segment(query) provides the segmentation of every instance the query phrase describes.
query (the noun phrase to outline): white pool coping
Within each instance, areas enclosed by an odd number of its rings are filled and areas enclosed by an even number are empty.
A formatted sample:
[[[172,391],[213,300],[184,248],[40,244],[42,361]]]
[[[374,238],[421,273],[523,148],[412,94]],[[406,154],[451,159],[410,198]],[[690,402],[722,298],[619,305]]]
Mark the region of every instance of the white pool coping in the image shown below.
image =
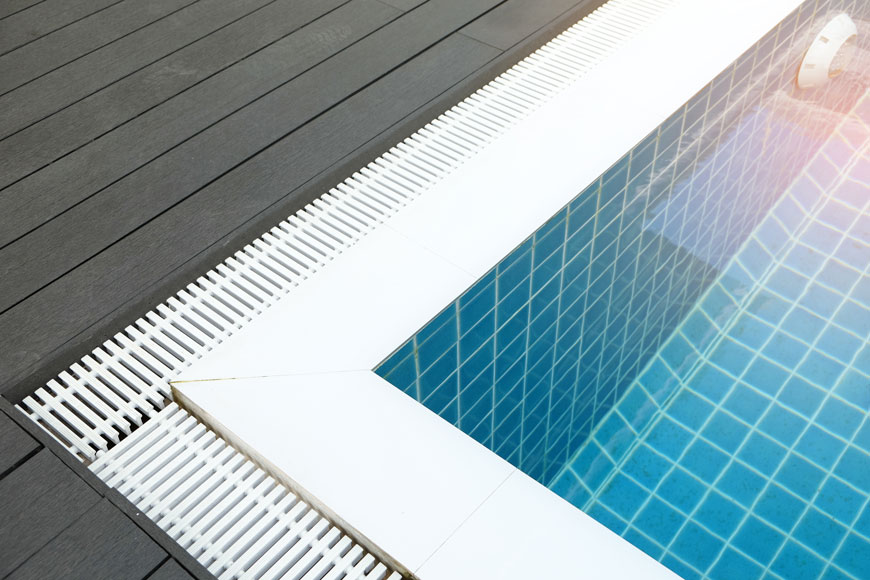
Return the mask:
[[[424,580],[475,578],[524,578],[557,575],[596,578],[676,578],[671,572],[374,374],[372,370],[408,338],[457,297],[801,3],[797,0],[677,0],[661,17],[544,106],[516,124],[472,158],[361,239],[173,381],[173,389],[180,402],[375,549],[393,565]]]

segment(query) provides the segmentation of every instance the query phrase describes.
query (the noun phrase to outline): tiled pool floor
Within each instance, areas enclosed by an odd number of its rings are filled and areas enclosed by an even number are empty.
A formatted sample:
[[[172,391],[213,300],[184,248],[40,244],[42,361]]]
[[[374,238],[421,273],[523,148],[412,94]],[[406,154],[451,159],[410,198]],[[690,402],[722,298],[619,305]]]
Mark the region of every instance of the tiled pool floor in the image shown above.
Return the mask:
[[[716,580],[870,578],[870,272],[870,97],[865,96],[816,158],[765,219],[708,292],[552,484],[554,490],[686,578],[708,578]]]

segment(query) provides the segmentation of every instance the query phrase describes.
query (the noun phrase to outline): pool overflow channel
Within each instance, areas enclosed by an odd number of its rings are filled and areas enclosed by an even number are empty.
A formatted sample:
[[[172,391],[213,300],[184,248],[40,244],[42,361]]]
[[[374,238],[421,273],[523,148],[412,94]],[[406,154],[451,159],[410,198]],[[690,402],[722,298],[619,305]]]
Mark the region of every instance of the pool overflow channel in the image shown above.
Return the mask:
[[[18,408],[59,441],[110,486],[118,489],[217,577],[395,579],[400,576],[260,468],[171,401],[169,382],[181,371],[267,309],[361,237],[528,115],[597,65],[668,9],[676,0],[612,0],[333,189],[232,256],[100,346],[19,403]]]

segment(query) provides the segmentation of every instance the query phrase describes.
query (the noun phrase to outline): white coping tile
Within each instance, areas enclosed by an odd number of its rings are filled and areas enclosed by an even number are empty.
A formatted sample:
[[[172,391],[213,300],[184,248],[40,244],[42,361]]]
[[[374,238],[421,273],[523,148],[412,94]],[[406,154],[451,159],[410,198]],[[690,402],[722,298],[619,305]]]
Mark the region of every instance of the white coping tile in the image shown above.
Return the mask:
[[[175,385],[178,397],[234,444],[249,453],[281,481],[349,529],[380,548],[399,565],[424,580],[497,578],[506,580],[561,576],[568,570],[582,570],[585,577],[675,579],[670,571],[370,371],[346,372],[191,382]]]
[[[608,58],[605,66],[598,66],[491,145],[471,162],[449,175],[431,191],[393,217],[385,224],[470,272],[479,278],[618,160],[791,11],[801,3],[796,0],[734,1],[726,2],[696,1],[684,2]]]
[[[230,339],[181,374],[177,381],[353,370],[370,370],[460,293],[474,283],[475,277],[388,228],[378,228],[340,255],[261,316],[253,320]]]
[[[597,68],[507,132],[469,162],[459,168],[299,286],[276,305],[179,375],[177,381],[373,368],[588,185],[801,2],[797,0],[767,0],[762,7],[748,0],[701,2],[686,0]],[[710,50],[686,51],[695,42]]]
[[[197,407],[197,414],[243,450],[251,452],[273,475],[343,524],[367,538],[406,568],[414,572],[515,469],[515,468],[370,371],[348,372],[186,383],[175,386],[182,401]]]
[[[511,570],[535,570],[531,577],[571,574],[562,567],[570,563],[607,570],[589,577],[667,577],[664,569],[566,503],[554,500],[549,492],[370,372],[375,366],[524,239],[799,4],[801,0],[682,0],[666,15],[547,105],[508,131],[476,157],[322,269],[267,312],[182,373],[173,387],[185,403],[202,417],[210,418],[222,435],[241,439],[251,454],[285,472],[302,491],[425,580],[459,576],[467,565],[486,578],[511,546]],[[526,524],[564,532],[529,536]],[[525,521],[507,525],[503,515],[508,506]],[[589,542],[588,554],[568,539],[575,536]],[[270,375],[294,375],[245,380],[208,380]]]
[[[515,471],[418,571],[418,577],[427,580],[477,580],[481,579],[526,580],[533,578],[578,578],[620,580],[677,580],[678,576],[567,502],[520,471]]]

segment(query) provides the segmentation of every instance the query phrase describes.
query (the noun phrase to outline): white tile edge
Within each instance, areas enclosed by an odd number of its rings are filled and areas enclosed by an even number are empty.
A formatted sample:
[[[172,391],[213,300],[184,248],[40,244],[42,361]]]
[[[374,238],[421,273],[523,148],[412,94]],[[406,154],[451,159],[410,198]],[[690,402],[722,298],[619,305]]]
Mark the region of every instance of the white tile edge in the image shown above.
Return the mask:
[[[180,386],[173,383],[172,394],[176,404],[189,413],[211,430],[216,433],[230,445],[240,452],[266,473],[284,486],[323,515],[387,566],[405,576],[414,577],[412,572],[388,553],[383,550],[363,533],[354,527],[315,495],[298,483],[289,475],[215,418],[209,412],[198,405],[184,393],[184,383]],[[225,379],[231,381],[236,379]]]
[[[19,408],[56,437],[74,453],[86,460],[92,460],[163,407],[171,378],[181,373],[186,365],[225,340],[227,347],[245,337],[237,335],[234,339],[224,340],[270,306],[270,298],[262,293],[263,280],[261,272],[252,274],[257,283],[232,277],[237,269],[270,267],[270,256],[262,250],[267,236],[291,236],[290,226],[313,223],[315,228],[335,229],[338,222],[320,219],[346,200],[347,191],[336,189],[281,225],[180,293],[95,351],[60,376],[34,397],[29,397]],[[606,86],[600,83],[617,69],[626,79],[641,60],[642,52],[651,48],[651,42],[667,36],[684,48],[692,42],[709,47],[710,38],[718,33],[724,44],[699,61],[700,51],[694,51],[681,65],[691,62],[701,68],[670,86],[669,92],[656,93],[655,98],[636,106],[641,115],[630,128],[636,133],[622,136],[622,144],[614,144],[611,151],[602,151],[587,171],[593,178],[625,152],[625,142],[632,146],[671,112],[670,103],[681,104],[722,68],[734,60],[741,52],[801,3],[797,0],[769,0],[762,4],[746,0],[699,2],[692,3],[687,0],[669,0],[611,0],[606,6],[625,11],[638,4],[648,13],[655,8],[670,10],[669,17],[650,29],[626,40],[624,46],[597,62],[585,73],[590,77],[575,84],[573,93],[559,96],[558,102],[593,107],[608,103],[608,99],[596,98],[589,87]],[[505,236],[501,248],[489,248],[480,259],[470,260],[451,252],[450,245],[442,246],[413,227],[413,219],[400,224],[393,220],[383,228],[383,219],[374,219],[374,228],[405,236],[419,247],[452,264],[465,273],[480,274],[515,246],[511,240],[521,241],[540,224],[531,219],[519,219],[511,236]],[[533,122],[527,118],[508,130],[509,134],[484,143],[485,150],[477,168],[467,166],[423,193],[430,200],[439,191],[443,194],[460,183],[473,183],[475,173],[489,177],[493,166],[486,164],[517,151],[510,141],[517,141],[517,135],[540,136],[542,130],[565,129],[560,125],[546,122],[546,113],[540,113]],[[214,296],[233,284],[243,288],[239,294],[243,300],[219,305],[218,309],[236,310],[239,319],[213,335],[203,331],[208,320],[200,319],[183,330],[197,337],[189,343],[185,336],[179,336],[170,323],[184,326],[188,324],[179,313],[196,318],[198,314],[184,308],[206,296]],[[107,417],[90,428],[74,417],[64,425],[65,405],[77,405],[75,396],[88,390],[102,393],[106,399],[98,401]],[[409,156],[401,157],[416,136],[402,143],[354,178],[363,180],[382,176],[392,168],[397,172],[393,176],[399,180],[415,178],[402,164]],[[341,269],[346,262],[336,250],[315,236],[305,241],[314,252],[318,268]],[[129,383],[119,385],[123,390],[130,386],[126,401],[111,389],[102,389],[100,372],[107,369],[121,373]],[[474,119],[477,94],[453,110],[453,115],[464,115]],[[307,285],[318,278],[303,275],[290,281],[291,290],[281,290],[292,296],[296,288]],[[561,194],[557,193],[539,212],[546,217],[565,204],[557,205]],[[537,53],[521,64],[526,71],[546,57]],[[197,363],[189,372],[183,372],[181,378],[192,381],[204,380],[196,371]],[[363,224],[362,233],[340,232],[355,241],[368,233],[369,224]],[[336,357],[337,368],[361,368],[353,362]],[[173,349],[183,353],[181,364],[175,364],[171,359]],[[129,373],[119,363],[124,360],[134,366],[139,374]],[[601,22],[603,17],[599,12],[587,20]],[[566,186],[567,200],[578,191]],[[634,90],[635,86],[622,83],[623,91]],[[576,92],[577,85],[586,87],[588,93]],[[246,301],[254,304],[248,311],[242,307]],[[609,68],[597,66],[606,59]],[[377,356],[385,357],[392,351],[386,350]],[[457,280],[458,294],[464,289]],[[524,207],[520,207],[518,216],[523,217]],[[457,206],[452,212],[468,209]],[[88,409],[80,407],[79,412],[89,413]],[[598,126],[607,131],[606,122]],[[188,349],[191,355],[184,354],[181,349]],[[84,431],[82,435],[75,433],[76,429]],[[312,372],[302,367],[299,372]],[[574,175],[579,181],[586,177]]]
[[[174,379],[180,381],[355,369],[379,364],[413,333],[408,328],[420,329],[472,284],[455,284],[450,300],[434,299],[442,289],[423,276],[412,289],[397,272],[387,272],[388,265],[438,264],[480,278],[678,108],[800,4],[800,0],[769,0],[761,9],[751,0],[716,0],[715,4],[676,0],[669,9],[605,59],[608,66],[596,66],[553,96],[551,100],[500,134],[465,163],[451,171],[379,224],[368,234],[277,303],[267,316],[254,320],[229,341],[209,353]],[[253,359],[250,352],[234,352],[240,343],[255,341],[258,334],[279,332],[291,320],[297,329],[290,345],[300,353],[296,361],[272,351]],[[429,304],[425,311],[409,306],[398,315],[378,320],[378,350],[371,343],[372,313],[365,303],[372,296],[382,300],[392,292],[396,304],[411,295]],[[341,343],[329,346],[329,361],[322,361],[304,337],[323,332],[326,324]],[[417,249],[413,260],[404,247],[402,258],[386,244],[376,244],[372,238],[383,237],[396,232]],[[331,315],[339,301],[336,283],[346,290],[345,299],[358,302],[358,308]],[[685,43],[719,41],[718,50],[686,54]],[[364,279],[360,267],[377,267],[379,263],[385,274]],[[667,84],[667,90],[638,90],[659,80]],[[655,70],[654,63],[673,60],[668,70]],[[319,314],[299,319],[303,299],[305,311]],[[369,351],[364,358],[357,350],[364,343]],[[529,203],[529,192],[534,192],[534,203]],[[710,30],[725,30],[714,36]]]
[[[662,565],[548,489],[496,456],[490,451],[421,405],[413,411],[426,416],[422,426],[429,436],[437,436],[437,430],[450,430],[451,446],[462,445],[462,455],[472,456],[472,460],[459,466],[446,466],[447,475],[459,487],[469,484],[478,477],[475,466],[496,463],[502,466],[502,475],[492,478],[492,470],[487,475],[491,482],[480,496],[481,500],[469,506],[449,532],[434,540],[424,556],[411,563],[398,560],[387,546],[381,546],[372,538],[361,532],[359,522],[349,521],[319,497],[318,489],[310,489],[289,475],[286,469],[262,455],[255,446],[224,424],[214,411],[222,406],[215,401],[223,397],[202,396],[212,382],[220,382],[224,388],[237,381],[244,383],[245,392],[254,396],[258,378],[271,381],[300,376],[291,375],[284,377],[259,377],[252,381],[246,378],[173,384],[173,393],[179,406],[191,413],[273,477],[324,514],[356,541],[365,546],[379,559],[408,577],[423,580],[477,580],[480,566],[487,567],[483,562],[469,568],[469,559],[480,554],[491,556],[503,553],[504,546],[510,546],[520,560],[518,568],[525,571],[540,564],[528,562],[521,549],[530,545],[543,549],[552,544],[565,543],[564,535],[581,540],[593,539],[601,544],[586,554],[585,565],[611,571],[615,578],[642,578],[674,580],[676,576]],[[418,405],[372,371],[318,373],[318,380],[338,379],[349,389],[375,384],[390,398],[401,398],[406,405]],[[528,502],[518,506],[516,497],[510,497],[511,517],[494,527],[492,514],[503,515],[505,498],[507,488],[526,488]],[[536,554],[552,568],[566,567],[578,564],[575,553],[561,549],[549,554]],[[353,435],[366,444],[367,433],[354,431]],[[520,576],[502,576],[500,580],[519,580]],[[480,534],[481,529],[491,528],[492,533]],[[368,410],[359,408],[360,416],[366,416]],[[252,433],[250,427],[242,425],[243,432]],[[387,493],[378,500],[392,499]],[[205,399],[204,406],[193,401]],[[431,501],[431,496],[424,494],[422,498]],[[334,461],[336,457],[326,457],[325,461]],[[475,540],[467,543],[469,533]],[[551,540],[554,536],[560,538],[556,543]]]
[[[627,150],[663,121],[672,112],[800,4],[799,0],[780,0],[767,2],[763,8],[748,0],[718,2],[714,9],[707,3],[678,2],[670,13],[632,40],[611,58],[617,68],[609,70],[596,69],[559,95],[549,104],[521,121],[487,147],[473,160],[447,176],[409,206],[401,210],[383,225],[467,272],[480,276],[527,237],[545,220],[566,204],[584,186],[603,172]],[[433,209],[441,212],[441,216],[470,216],[467,196],[484,190],[483,184],[502,193],[512,187],[528,187],[518,174],[498,170],[515,166],[504,159],[515,161],[523,143],[553,141],[561,130],[576,136],[584,127],[573,126],[565,131],[564,115],[558,111],[571,110],[572,101],[594,109],[607,103],[607,98],[595,97],[590,88],[611,81],[610,90],[603,92],[610,96],[613,90],[627,92],[637,87],[616,82],[614,75],[631,78],[631,69],[644,64],[644,54],[656,54],[658,38],[671,38],[670,50],[680,52],[688,44],[710,42],[710,29],[726,30],[719,35],[723,46],[701,59],[697,53],[689,56],[688,63],[697,67],[683,79],[672,79],[671,92],[658,94],[636,107],[635,113],[620,139],[613,139],[613,146],[600,148],[603,152],[579,179],[583,184],[579,187],[575,169],[553,148],[538,156],[541,164],[534,169],[549,168],[551,179],[546,192],[555,192],[532,219],[528,217],[528,204],[518,203],[511,210],[516,218],[509,236],[493,230],[488,233],[500,239],[498,249],[487,248],[486,260],[467,259],[453,250],[451,236],[425,235],[435,229],[456,233],[450,221],[439,227],[433,226]],[[182,381],[195,381],[213,378],[255,376],[243,365],[238,368],[226,367],[213,374],[208,373],[208,360],[193,366],[179,376],[176,390],[184,388]],[[355,340],[365,340],[371,328],[369,320],[360,326],[351,318],[339,322]],[[346,358],[344,352],[333,353],[333,371],[360,368],[353,356]],[[331,369],[314,369],[290,364],[279,373],[327,372]],[[354,253],[337,256],[328,268],[341,270]],[[378,362],[389,355],[401,342],[394,342],[377,356]],[[597,125],[597,136],[616,126],[606,120]],[[251,339],[257,332],[254,324],[235,339]],[[458,530],[448,536],[426,561],[431,562]],[[434,316],[439,310],[419,314],[418,327]],[[489,222],[480,213],[467,222],[478,226]],[[564,510],[573,512],[578,519],[588,517],[565,502]],[[371,291],[389,291],[391,286],[377,280],[368,283],[382,284]],[[389,252],[378,257],[368,256],[369,260],[391,260]],[[464,241],[458,245],[463,251],[478,247]],[[225,425],[215,425],[220,433],[232,437]],[[578,142],[561,142],[560,147],[565,151]],[[303,489],[295,490],[304,497],[311,496]],[[280,305],[272,315],[281,318]],[[462,569],[463,561],[456,561],[456,570]],[[316,286],[319,278],[306,282]],[[569,170],[573,175],[556,175]],[[365,251],[365,242],[356,246]],[[219,355],[216,351],[210,358],[214,360]],[[492,453],[482,447],[480,453]],[[550,155],[549,167],[544,158]],[[403,570],[407,568],[391,559]],[[639,77],[645,71],[635,70]],[[220,349],[223,357],[228,349]],[[455,195],[461,191],[466,197]],[[746,14],[754,15],[747,21]],[[478,209],[488,207],[483,203]],[[630,549],[637,549],[625,542]]]

